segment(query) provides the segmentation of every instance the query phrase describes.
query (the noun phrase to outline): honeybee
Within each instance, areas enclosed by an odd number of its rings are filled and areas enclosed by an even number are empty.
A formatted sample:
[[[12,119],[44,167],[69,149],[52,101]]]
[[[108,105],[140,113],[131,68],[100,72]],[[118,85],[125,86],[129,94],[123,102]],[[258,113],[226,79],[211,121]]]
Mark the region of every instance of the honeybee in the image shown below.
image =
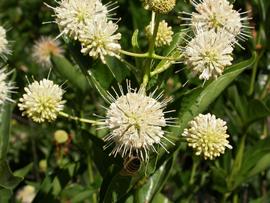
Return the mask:
[[[135,176],[138,171],[140,170],[141,166],[141,159],[139,157],[135,156],[130,156],[132,157],[128,157],[124,159],[123,168],[120,173],[123,176]]]

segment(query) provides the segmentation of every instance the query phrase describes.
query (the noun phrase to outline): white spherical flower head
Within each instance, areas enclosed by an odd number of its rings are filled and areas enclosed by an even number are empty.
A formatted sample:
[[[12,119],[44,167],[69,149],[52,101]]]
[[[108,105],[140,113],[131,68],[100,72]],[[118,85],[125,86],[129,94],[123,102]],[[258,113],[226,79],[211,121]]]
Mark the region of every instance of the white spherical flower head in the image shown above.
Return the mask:
[[[121,96],[117,95],[117,98],[111,98],[112,102],[108,109],[105,121],[105,125],[111,130],[110,134],[104,140],[109,142],[105,148],[106,148],[114,143],[115,145],[110,155],[115,155],[119,154],[123,157],[130,157],[134,155],[138,156],[142,160],[149,160],[149,151],[156,151],[154,144],[160,145],[166,150],[163,141],[168,139],[165,137],[163,127],[167,126],[169,119],[166,119],[164,109],[170,100],[157,101],[163,96],[161,94],[154,98],[153,93],[147,96],[144,89],[142,88],[137,91],[132,89],[128,85],[128,93],[124,94],[121,90]]]
[[[233,9],[233,5],[231,5],[229,1],[225,0],[205,0],[196,2],[195,0],[192,0],[193,5],[194,5],[197,12],[192,13],[191,21],[191,25],[195,28],[200,27],[204,30],[209,30],[214,29],[212,30],[219,31],[224,30],[229,33],[236,37],[236,36],[240,35],[239,37],[244,38],[249,36],[242,32],[246,26],[242,23],[248,19],[247,17],[241,17],[241,13]]]
[[[41,123],[46,121],[50,122],[56,119],[59,112],[63,110],[65,101],[61,100],[64,92],[59,86],[55,84],[51,81],[47,79],[44,79],[40,81],[35,81],[27,87],[25,88],[25,92],[26,92],[20,100],[19,99],[20,103],[18,105],[21,111],[23,111],[23,115],[25,115],[30,118],[35,122]]]
[[[55,12],[56,22],[59,26],[62,31],[62,33],[76,40],[78,39],[79,33],[80,30],[87,26],[87,23],[96,21],[100,18],[103,18],[107,16],[109,11],[108,11],[106,6],[102,5],[102,3],[98,0],[60,0],[62,1],[58,2],[59,6],[55,8],[51,7],[54,11]]]
[[[202,31],[200,30],[195,37],[186,46],[183,51],[184,56],[186,60],[186,64],[188,64],[192,70],[196,75],[199,75],[199,79],[205,80],[209,80],[211,78],[215,79],[223,73],[225,67],[231,65],[233,59],[232,55],[234,42],[234,38],[226,32],[216,32],[212,30],[208,31]]]
[[[118,29],[118,25],[109,20],[108,23],[106,18],[101,19],[92,25],[90,25],[86,28],[81,31],[79,39],[82,45],[82,47],[81,52],[90,56],[96,59],[96,58],[100,58],[103,63],[106,63],[105,58],[106,55],[113,56],[118,56],[121,46],[118,41],[121,39],[121,34],[116,32]]]
[[[226,122],[220,119],[216,119],[215,115],[208,114],[204,115],[201,114],[196,117],[189,123],[188,128],[185,129],[183,135],[186,139],[188,143],[188,146],[192,147],[195,151],[197,155],[202,155],[206,159],[213,159],[219,156],[224,153],[226,148],[232,149],[232,147],[227,139],[230,136],[226,132],[227,129]]]
[[[10,54],[10,49],[8,47],[8,41],[6,37],[6,31],[1,25],[0,27],[0,57],[3,59],[5,59],[7,54]]]
[[[60,46],[60,44],[59,40],[54,39],[51,37],[41,37],[40,39],[36,41],[34,47],[33,46],[32,56],[38,65],[39,64],[44,67],[50,67],[52,66],[51,61],[50,59],[51,55],[62,55],[62,54],[64,51],[63,50]]]
[[[17,192],[16,197],[16,199],[22,203],[30,203],[34,200],[36,193],[35,189],[34,187],[30,185],[27,185],[25,186]]]
[[[16,88],[12,86],[12,83],[8,82],[7,83],[8,75],[12,72],[6,72],[6,70],[5,68],[1,68],[0,71],[0,106],[6,102],[7,101],[13,102],[13,101],[9,96],[9,94],[13,92],[13,88],[14,89]]]

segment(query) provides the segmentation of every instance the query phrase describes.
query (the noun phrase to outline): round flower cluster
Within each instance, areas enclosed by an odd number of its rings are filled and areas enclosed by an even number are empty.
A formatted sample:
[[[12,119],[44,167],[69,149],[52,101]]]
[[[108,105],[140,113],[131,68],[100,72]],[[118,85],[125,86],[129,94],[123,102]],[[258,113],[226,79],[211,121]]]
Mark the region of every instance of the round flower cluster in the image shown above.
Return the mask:
[[[164,20],[162,20],[159,24],[158,30],[155,42],[155,46],[158,47],[160,47],[168,45],[171,43],[173,34],[172,27],[168,26],[168,23]],[[146,30],[146,34],[149,39],[151,38],[153,34],[151,30],[151,25],[149,25],[144,29]]]
[[[158,101],[162,96],[161,94],[154,98],[154,93],[147,96],[144,88],[141,88],[137,91],[133,89],[128,84],[128,91],[125,95],[121,87],[121,95],[119,95],[115,98],[111,96],[111,103],[108,109],[104,124],[104,125],[110,129],[110,134],[104,139],[109,143],[104,147],[106,148],[114,144],[114,148],[110,154],[115,156],[119,154],[123,157],[130,157],[134,155],[138,156],[142,160],[149,160],[149,151],[153,151],[157,152],[154,145],[157,144],[165,149],[164,140],[168,140],[165,136],[163,128],[167,126],[169,119],[166,119],[164,109],[170,100],[169,98],[162,101]]]
[[[51,122],[56,119],[59,112],[63,110],[65,101],[61,100],[64,92],[59,86],[55,84],[51,81],[47,79],[44,79],[40,81],[35,81],[27,87],[25,88],[25,92],[26,92],[20,100],[19,99],[20,103],[18,105],[21,111],[23,111],[23,115],[25,115],[30,118],[34,121],[40,123],[47,121]]]
[[[5,68],[1,68],[0,71],[0,106],[6,102],[6,101],[10,101],[12,102],[11,98],[9,97],[9,93],[10,93],[14,92],[12,90],[16,88],[12,86],[12,83],[7,82],[8,75],[12,72],[9,72],[7,73]]]
[[[0,57],[3,59],[5,59],[7,54],[10,54],[10,49],[8,47],[8,41],[6,37],[6,29],[5,31],[4,27],[0,26]]]
[[[226,132],[227,129],[226,122],[220,119],[216,119],[215,115],[208,114],[204,115],[201,114],[194,118],[189,124],[188,128],[185,129],[183,135],[186,139],[188,143],[188,146],[192,147],[196,151],[196,155],[202,155],[206,159],[213,159],[219,156],[224,153],[226,148],[232,149],[232,147],[227,139],[230,136]]]
[[[243,24],[247,19],[247,17],[241,17],[241,13],[233,9],[233,6],[229,1],[225,0],[206,0],[197,2],[193,0],[192,2],[197,12],[193,12],[192,14],[191,21],[192,26],[195,28],[199,27],[204,29],[205,30],[225,31],[236,37],[237,36],[242,34],[244,26]]]
[[[145,3],[147,7],[148,7],[155,12],[165,14],[169,12],[175,7],[176,1],[177,0],[146,0],[146,2]]]
[[[54,39],[51,37],[41,37],[40,39],[36,41],[34,47],[33,46],[32,56],[33,58],[36,62],[37,63],[44,67],[50,67],[52,66],[50,58],[51,55],[60,55],[64,52],[62,48],[60,47],[60,43],[59,41]]]
[[[215,79],[222,74],[225,68],[230,65],[233,59],[232,54],[235,44],[240,45],[237,41],[237,38],[244,40],[250,35],[243,29],[249,27],[243,22],[248,20],[247,16],[242,18],[241,13],[233,9],[233,7],[228,0],[205,0],[199,1],[191,0],[192,4],[194,5],[197,12],[193,12],[190,17],[182,19],[189,20],[194,32],[195,37],[189,41],[187,45],[182,49],[186,64],[188,64],[191,70],[203,80]]]
[[[25,186],[18,191],[16,195],[16,200],[17,200],[22,203],[31,203],[34,199],[36,195],[36,191],[34,187],[30,185],[27,185]]]
[[[233,38],[225,32],[216,32],[213,30],[208,31],[198,31],[195,37],[188,44],[185,48],[185,52],[186,62],[192,69],[194,73],[199,75],[199,79],[205,80],[209,80],[211,78],[216,78],[222,74],[225,67],[232,64],[233,56],[232,58],[233,46]]]
[[[111,16],[110,11],[115,10],[114,3],[103,5],[100,0],[63,0],[58,3],[60,5],[56,8],[50,7],[54,10],[56,19],[55,21],[59,26],[61,33],[60,35],[64,34],[72,39],[81,41],[82,47],[81,53],[88,54],[92,57],[101,59],[103,63],[106,63],[105,58],[106,55],[117,56],[121,48],[121,47],[118,41],[122,38],[120,33],[116,33],[118,29],[118,25],[114,23],[110,17]]]

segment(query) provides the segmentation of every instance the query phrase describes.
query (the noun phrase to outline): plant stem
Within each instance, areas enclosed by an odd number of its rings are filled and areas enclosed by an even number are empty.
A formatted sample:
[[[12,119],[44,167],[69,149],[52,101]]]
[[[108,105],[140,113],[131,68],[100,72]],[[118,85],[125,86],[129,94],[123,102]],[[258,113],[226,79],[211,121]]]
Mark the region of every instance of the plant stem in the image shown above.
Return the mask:
[[[94,181],[94,178],[92,166],[91,161],[90,154],[88,154],[87,159],[88,173],[89,181],[90,185],[89,183],[90,186]],[[97,202],[97,197],[96,193],[93,193],[92,198],[92,202],[95,203]]]
[[[153,30],[153,34],[150,41],[149,46],[148,52],[149,58],[152,58],[155,54],[155,49],[154,51],[155,46],[155,42],[158,30],[159,24],[159,18],[160,17],[156,16],[155,12],[152,12],[152,14],[151,29]],[[146,87],[151,76],[150,74],[151,70],[151,65],[152,59],[149,59],[146,64],[145,73],[143,77],[143,87]]]
[[[194,182],[194,178],[196,173],[197,165],[198,167],[198,162],[196,158],[194,159],[193,160],[192,170],[191,173],[189,183],[191,186]]]
[[[257,51],[258,55],[258,56],[253,66],[251,80],[250,84],[249,93],[248,93],[250,97],[253,93],[254,91],[255,82],[257,73],[258,65],[259,62],[261,57],[262,57],[264,52],[262,50],[259,54]]]
[[[260,96],[260,99],[263,100],[267,95],[269,91],[270,85],[270,76],[269,74],[265,85]]]
[[[86,123],[96,125],[103,124],[103,122],[101,122],[93,120],[83,118],[75,117],[77,116],[72,116],[66,113],[62,112],[60,112],[59,115],[61,115],[61,116],[72,120],[79,121],[83,123]]]
[[[154,59],[165,60],[169,60],[174,61],[179,59],[177,58],[169,57],[165,56],[161,56],[154,53],[150,54],[149,52],[143,53],[136,53],[123,50],[122,50],[119,52],[125,55],[141,58],[149,58]]]

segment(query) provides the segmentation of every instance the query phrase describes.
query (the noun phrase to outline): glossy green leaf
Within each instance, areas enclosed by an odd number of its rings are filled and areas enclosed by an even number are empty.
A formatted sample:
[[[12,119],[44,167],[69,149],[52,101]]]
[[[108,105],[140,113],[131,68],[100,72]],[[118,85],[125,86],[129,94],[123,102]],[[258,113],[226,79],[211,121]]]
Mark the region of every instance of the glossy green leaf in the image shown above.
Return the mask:
[[[2,159],[3,161],[6,157],[6,156],[9,144],[10,127],[11,113],[11,105],[10,103],[6,103],[1,111],[0,116],[0,136],[0,160]]]
[[[129,75],[129,73],[128,69],[124,63],[123,63],[118,59],[114,57],[108,56],[105,57],[107,67],[108,67],[115,79],[120,83]]]
[[[57,70],[64,80],[67,80],[73,85],[77,88],[84,92],[89,88],[89,85],[86,78],[79,69],[76,69],[67,59],[62,56],[52,56],[51,58],[55,69]]]
[[[18,177],[13,175],[6,161],[4,160],[0,160],[0,187],[11,190],[17,186],[23,179],[22,177]]]
[[[256,53],[251,58],[247,60],[234,65],[227,69],[222,76],[208,84],[204,85],[204,87],[200,87],[192,91],[184,96],[184,100],[181,104],[181,109],[179,113],[179,119],[177,125],[180,127],[172,129],[177,135],[181,134],[187,125],[190,120],[207,109],[207,108],[223,91],[230,83],[248,67],[253,64],[256,58]]]
[[[146,184],[137,191],[138,194],[137,195],[140,203],[141,202],[152,202],[156,195],[157,194],[160,192],[167,180],[169,176],[177,153],[175,153],[175,155],[156,170],[154,174],[148,179]]]

